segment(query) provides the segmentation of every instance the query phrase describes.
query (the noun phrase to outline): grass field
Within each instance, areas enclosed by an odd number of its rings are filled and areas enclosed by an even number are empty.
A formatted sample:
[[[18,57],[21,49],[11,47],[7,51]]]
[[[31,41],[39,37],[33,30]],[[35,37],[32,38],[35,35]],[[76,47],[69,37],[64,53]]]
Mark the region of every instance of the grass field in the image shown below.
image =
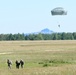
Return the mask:
[[[56,41],[52,41],[52,40],[50,41],[0,41],[0,75],[76,75],[76,41],[74,40],[70,40],[60,41],[62,40]],[[24,68],[23,69],[19,68],[21,69],[16,69],[15,65],[15,61],[17,60],[21,60],[19,59],[23,59],[25,63],[24,66]],[[6,64],[7,59],[8,59],[12,60],[13,64],[12,65],[12,69],[8,69],[7,62]]]

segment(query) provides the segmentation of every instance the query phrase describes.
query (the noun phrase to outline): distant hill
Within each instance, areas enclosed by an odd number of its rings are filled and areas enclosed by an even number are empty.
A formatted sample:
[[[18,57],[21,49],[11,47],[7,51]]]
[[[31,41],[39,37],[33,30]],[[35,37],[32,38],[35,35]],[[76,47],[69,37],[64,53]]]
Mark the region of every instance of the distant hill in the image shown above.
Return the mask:
[[[47,28],[46,28],[42,30],[38,33],[46,34],[50,34],[55,32]]]
[[[30,33],[28,33],[24,35],[35,34],[40,34],[38,33],[45,34],[51,34],[55,32],[47,28],[44,29],[40,30],[42,31]]]

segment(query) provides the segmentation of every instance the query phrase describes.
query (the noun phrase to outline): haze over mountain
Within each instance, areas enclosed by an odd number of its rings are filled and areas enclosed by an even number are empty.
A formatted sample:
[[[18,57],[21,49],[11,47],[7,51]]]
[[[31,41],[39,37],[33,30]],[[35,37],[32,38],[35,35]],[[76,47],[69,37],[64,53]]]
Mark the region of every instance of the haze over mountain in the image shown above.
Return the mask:
[[[40,30],[42,31],[36,32],[28,33],[25,35],[34,34],[40,34],[38,33],[45,34],[51,34],[55,32],[47,28],[44,29]]]
[[[39,32],[43,34],[50,34],[54,32],[54,31],[51,30],[47,28],[44,29]]]

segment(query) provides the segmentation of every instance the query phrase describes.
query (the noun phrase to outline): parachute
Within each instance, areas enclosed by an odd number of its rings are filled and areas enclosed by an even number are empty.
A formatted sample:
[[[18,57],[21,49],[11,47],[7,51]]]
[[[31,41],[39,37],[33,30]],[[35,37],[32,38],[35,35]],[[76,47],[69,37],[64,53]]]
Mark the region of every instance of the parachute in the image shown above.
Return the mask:
[[[51,10],[51,13],[53,16],[58,15],[67,15],[67,11],[65,10],[61,7],[56,7],[58,8],[53,8],[55,9]]]
[[[59,17],[60,16],[64,15],[62,16],[67,15],[67,11],[65,10],[63,10],[65,9],[61,7],[57,7],[51,10],[51,14],[52,16],[57,16],[58,14],[57,21]],[[60,24],[58,22],[58,26],[60,29]],[[57,17],[53,17],[55,18]]]

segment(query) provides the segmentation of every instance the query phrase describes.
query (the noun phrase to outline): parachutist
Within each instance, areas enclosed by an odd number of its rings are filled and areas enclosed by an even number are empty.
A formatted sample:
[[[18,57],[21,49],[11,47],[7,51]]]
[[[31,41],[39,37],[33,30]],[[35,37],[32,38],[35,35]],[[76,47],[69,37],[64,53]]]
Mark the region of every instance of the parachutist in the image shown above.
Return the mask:
[[[60,25],[57,26],[60,27]]]

